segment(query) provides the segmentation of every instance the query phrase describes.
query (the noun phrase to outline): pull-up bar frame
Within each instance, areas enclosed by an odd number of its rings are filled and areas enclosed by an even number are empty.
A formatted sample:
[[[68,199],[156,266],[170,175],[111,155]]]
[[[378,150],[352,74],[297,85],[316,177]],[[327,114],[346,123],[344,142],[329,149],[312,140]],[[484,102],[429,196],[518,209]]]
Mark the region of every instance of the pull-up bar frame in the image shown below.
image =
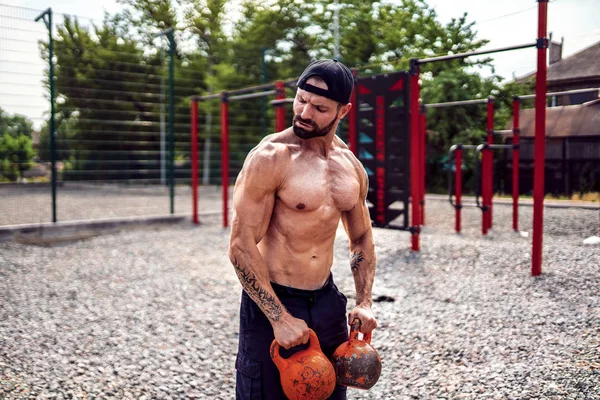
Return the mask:
[[[467,53],[422,59],[414,58],[410,60],[410,120],[411,154],[418,154],[419,128],[418,120],[420,91],[419,84],[419,66],[425,64],[434,62],[447,61],[481,55],[528,48],[537,47],[536,98],[535,107],[536,111],[535,120],[534,187],[534,201],[532,249],[532,262],[531,273],[533,277],[541,274],[542,254],[543,220],[545,149],[546,123],[545,119],[546,115],[545,105],[547,70],[546,60],[548,43],[547,28],[548,0],[538,0],[538,29],[536,42],[532,43],[490,50],[476,51]],[[419,171],[411,171],[411,191],[412,223],[411,230],[413,234],[412,241],[412,249],[419,251],[419,230],[420,218],[419,189],[414,182],[419,176]],[[417,166],[415,157],[411,157],[411,170]],[[494,130],[492,126],[488,131]],[[490,132],[488,137],[493,137]]]
[[[475,179],[477,186],[475,193],[477,206],[484,212],[491,207],[491,203],[480,189],[481,186],[488,181],[489,181],[489,174],[487,179],[485,179],[485,171],[481,173],[480,157],[479,157],[483,150],[487,150],[490,151],[494,149],[511,149],[515,150],[519,149],[519,144],[503,145],[485,143],[477,146],[476,149],[476,165],[475,169],[476,177]],[[490,226],[484,223],[482,226],[482,234],[486,235]],[[483,204],[480,203],[480,196],[482,199]],[[515,172],[513,169],[513,179]],[[484,152],[482,156],[486,156]]]
[[[460,234],[461,228],[461,211],[463,207],[476,206],[476,204],[462,204],[462,149],[475,149],[478,145],[470,145],[456,144],[450,147],[448,155],[448,185],[449,201],[455,210],[455,231]],[[455,200],[454,202],[452,197],[453,175],[451,166],[452,160],[454,160],[455,174],[456,179],[454,181],[455,185],[454,192]]]
[[[477,51],[466,53],[462,53],[423,59],[417,59],[417,65],[421,65],[434,62],[447,61],[458,59],[463,59],[469,57],[496,53],[516,50],[535,47],[539,44],[537,43],[530,43],[519,45],[510,46],[501,48],[486,50]]]
[[[468,100],[456,101],[437,103],[424,104],[425,109],[434,108],[439,108],[452,107],[457,106],[468,105],[487,104],[488,100],[488,98],[484,98],[486,99],[476,99]]]
[[[199,102],[215,99],[221,99],[220,115],[221,119],[221,171],[223,228],[230,224],[228,220],[229,184],[229,103],[233,101],[239,101],[275,95],[275,100],[270,103],[276,107],[275,115],[276,120],[275,130],[280,131],[285,130],[285,109],[283,105],[287,102],[285,96],[285,88],[290,82],[277,81],[276,83],[255,86],[222,93],[191,97],[191,139],[192,161],[192,220],[195,225],[199,223],[197,206],[198,200],[198,139],[199,135],[198,118]]]
[[[583,89],[577,89],[565,91],[555,92],[546,93],[546,97],[549,97],[565,95],[577,94],[593,92],[600,92],[600,88],[587,88]],[[531,94],[529,95],[528,95],[514,96],[519,99],[529,99],[536,98],[536,94]]]

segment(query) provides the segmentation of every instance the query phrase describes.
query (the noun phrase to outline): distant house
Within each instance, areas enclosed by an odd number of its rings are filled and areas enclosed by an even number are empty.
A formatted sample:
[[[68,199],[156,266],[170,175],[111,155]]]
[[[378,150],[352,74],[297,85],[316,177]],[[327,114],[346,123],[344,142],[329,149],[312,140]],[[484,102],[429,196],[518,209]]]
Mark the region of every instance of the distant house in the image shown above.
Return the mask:
[[[575,192],[600,192],[600,99],[597,99],[581,104],[551,107],[546,108],[546,170],[545,189],[546,193],[571,195]],[[521,174],[520,187],[521,193],[530,193],[532,189],[534,150],[535,122],[535,109],[523,109],[520,113],[520,168]],[[505,167],[507,172],[511,170],[512,152],[507,152],[506,157],[507,163]],[[505,178],[508,187],[510,176],[506,174]],[[507,127],[512,130],[513,126],[512,120]]]
[[[546,136],[548,139],[569,138],[600,137],[600,99],[596,99],[583,104],[549,107],[546,110]],[[535,134],[535,109],[523,109],[520,113],[520,138],[533,138]],[[512,121],[508,124],[508,130],[513,128]],[[596,155],[600,158],[600,150]]]
[[[549,193],[570,195],[575,192],[600,192],[600,100],[598,91],[592,92],[571,94],[549,97],[546,110],[546,155],[545,192]],[[561,58],[563,41],[559,43],[553,42],[550,35],[549,64],[547,71],[547,93],[553,93],[579,89],[600,88],[600,41],[565,58]],[[533,173],[535,122],[535,109],[529,108],[520,110],[520,193],[532,193]],[[502,186],[507,192],[511,185],[510,180],[512,152],[507,151],[505,160]],[[523,83],[535,80],[535,72],[515,80]],[[511,120],[507,128],[514,128]]]
[[[562,58],[562,47],[563,43],[556,43],[551,41],[549,48],[550,57],[547,72],[547,93],[559,92],[578,89],[593,88],[600,88],[600,41],[565,58]],[[597,93],[590,92],[559,96],[549,99],[549,106],[555,106],[579,104],[594,100],[598,97]],[[516,80],[516,82],[527,82],[535,79],[535,72],[534,72]]]

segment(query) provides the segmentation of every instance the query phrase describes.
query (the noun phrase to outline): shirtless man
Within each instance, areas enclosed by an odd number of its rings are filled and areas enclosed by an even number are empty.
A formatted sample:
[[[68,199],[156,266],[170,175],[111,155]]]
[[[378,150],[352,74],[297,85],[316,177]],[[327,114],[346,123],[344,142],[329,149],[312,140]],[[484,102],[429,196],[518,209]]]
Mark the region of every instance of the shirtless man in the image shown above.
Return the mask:
[[[269,348],[273,338],[281,345],[284,359],[305,346],[309,338],[309,328],[316,332],[325,355],[330,357],[337,346],[348,339],[348,325],[357,317],[361,322],[360,331],[366,333],[376,328],[377,324],[372,311],[372,292],[376,263],[370,218],[366,202],[368,187],[367,174],[359,161],[335,133],[340,120],[346,116],[352,106],[349,102],[353,86],[351,71],[337,60],[320,60],[310,64],[300,78],[293,106],[294,118],[293,126],[281,132],[267,136],[248,154],[234,188],[234,212],[230,242],[229,256],[243,288],[240,313],[239,349],[236,364],[236,399],[285,399],[279,380],[279,373],[270,357]],[[356,288],[356,305],[346,318],[346,297],[337,290],[330,270],[333,262],[334,241],[340,218],[350,240],[350,265]],[[330,399],[346,399],[346,389],[338,386]]]

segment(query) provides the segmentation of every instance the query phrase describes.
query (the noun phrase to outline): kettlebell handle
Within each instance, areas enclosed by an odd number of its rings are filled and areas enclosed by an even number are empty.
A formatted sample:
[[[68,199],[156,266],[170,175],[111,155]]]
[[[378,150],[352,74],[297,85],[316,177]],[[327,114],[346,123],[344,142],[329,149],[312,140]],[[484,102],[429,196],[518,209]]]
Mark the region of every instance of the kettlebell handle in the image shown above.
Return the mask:
[[[289,361],[280,355],[280,346],[278,342],[274,339],[270,347],[270,355],[279,370],[282,371],[286,369],[289,364]],[[309,328],[309,347],[303,351],[309,350],[316,351],[321,351],[320,344],[318,338],[316,334],[313,330]]]
[[[351,328],[349,336],[349,342],[356,341],[360,340],[358,338],[359,330],[361,323],[360,319],[357,318],[356,317],[351,325]],[[362,340],[368,344],[371,344],[372,332],[368,332],[370,333],[363,334],[363,338]]]

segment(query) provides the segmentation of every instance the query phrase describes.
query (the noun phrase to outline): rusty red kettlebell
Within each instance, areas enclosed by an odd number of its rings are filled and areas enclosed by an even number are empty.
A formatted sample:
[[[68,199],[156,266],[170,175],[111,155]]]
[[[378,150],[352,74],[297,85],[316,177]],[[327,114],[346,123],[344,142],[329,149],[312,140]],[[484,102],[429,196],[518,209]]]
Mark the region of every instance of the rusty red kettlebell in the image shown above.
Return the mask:
[[[318,338],[314,331],[310,329],[309,347],[294,354],[286,359],[280,356],[280,345],[274,340],[271,345],[270,350],[270,354],[280,373],[280,378],[283,390],[286,396],[291,400],[321,400],[326,399],[333,393],[336,383],[336,378],[334,369],[330,361],[322,352]]]
[[[360,389],[370,389],[378,380],[380,376],[382,367],[381,359],[377,351],[370,344],[372,336],[371,332],[365,334],[362,340],[358,339],[359,329],[361,323],[359,319],[355,319],[351,325],[349,340],[338,347],[332,357],[332,361],[337,377],[337,384]]]

